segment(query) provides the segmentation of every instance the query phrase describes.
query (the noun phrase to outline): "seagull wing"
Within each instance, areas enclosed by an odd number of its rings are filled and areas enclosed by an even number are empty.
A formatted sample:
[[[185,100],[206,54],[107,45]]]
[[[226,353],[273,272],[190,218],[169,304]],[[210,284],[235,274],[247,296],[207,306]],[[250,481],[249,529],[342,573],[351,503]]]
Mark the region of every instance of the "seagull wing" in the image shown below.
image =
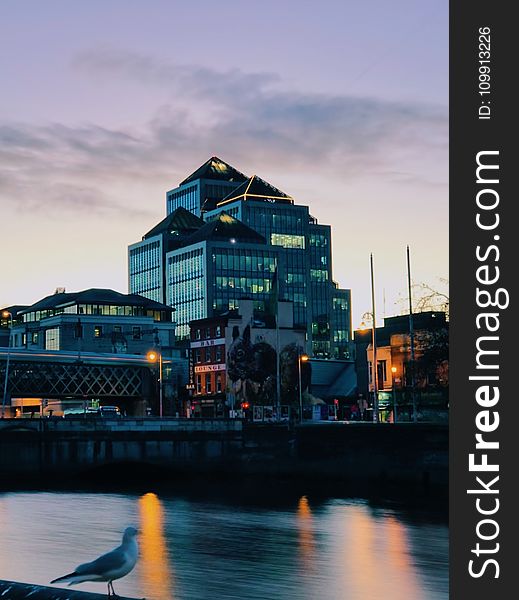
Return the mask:
[[[121,547],[119,547],[99,557],[93,561],[79,565],[76,569],[76,574],[81,575],[105,575],[122,569],[127,561],[127,556]]]
[[[87,581],[108,581],[120,577],[119,573],[126,570],[127,572],[132,569],[124,569],[128,562],[127,556],[122,548],[119,547],[90,562],[81,564],[71,573],[51,581],[51,583],[62,582],[69,582],[69,585],[75,584]]]

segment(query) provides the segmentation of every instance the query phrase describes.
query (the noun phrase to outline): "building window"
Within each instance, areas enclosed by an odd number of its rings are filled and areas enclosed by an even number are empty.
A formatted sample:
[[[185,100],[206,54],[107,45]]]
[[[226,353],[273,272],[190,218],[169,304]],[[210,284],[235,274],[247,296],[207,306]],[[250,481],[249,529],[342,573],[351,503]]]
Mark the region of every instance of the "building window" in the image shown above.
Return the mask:
[[[202,391],[202,382],[201,375],[196,375],[196,391],[199,395]]]
[[[210,363],[211,361],[211,350],[210,348],[206,348],[205,351],[205,361],[206,363]]]
[[[217,374],[216,377],[216,392],[220,393],[222,390],[222,378],[221,374]]]
[[[45,330],[45,349],[50,350],[60,350],[60,330],[57,328],[54,328]]]
[[[209,339],[211,338],[211,329],[208,327],[206,330],[206,338]]]
[[[209,373],[205,375],[205,383],[206,393],[208,394],[212,393],[212,381],[211,374]]]
[[[196,349],[194,353],[195,364],[196,363],[201,363],[201,353],[200,349]]]
[[[222,348],[219,347],[215,348],[215,361],[216,363],[220,363],[222,358],[221,349]]]
[[[133,335],[133,339],[136,340],[140,340],[141,338],[141,327],[139,326],[134,326],[132,329]]]
[[[120,326],[114,326],[113,328],[113,332],[116,333],[122,333],[122,327]]]
[[[281,246],[285,248],[305,249],[305,240],[304,236],[300,235],[287,234],[271,233],[271,244]]]
[[[382,386],[383,388],[384,383],[387,379],[387,377],[386,360],[380,360],[382,361],[377,361],[378,365],[377,368],[378,386]]]
[[[103,335],[103,326],[97,325],[95,325],[94,328],[94,338],[101,338]]]
[[[221,337],[221,326],[219,325],[217,325],[215,329],[215,337]]]
[[[196,329],[195,332],[195,338],[196,340],[200,340],[201,338],[201,331],[200,329]]]

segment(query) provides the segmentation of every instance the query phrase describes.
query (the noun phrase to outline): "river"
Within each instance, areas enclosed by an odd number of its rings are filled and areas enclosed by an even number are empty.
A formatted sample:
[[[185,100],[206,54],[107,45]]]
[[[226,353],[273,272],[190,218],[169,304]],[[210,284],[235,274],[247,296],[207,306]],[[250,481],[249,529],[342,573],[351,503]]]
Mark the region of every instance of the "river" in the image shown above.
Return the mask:
[[[373,505],[364,500],[334,499],[315,499],[301,495],[274,505],[229,498],[223,500],[150,491],[135,493],[41,492],[14,492],[0,494],[0,578],[44,584],[118,544],[121,533],[128,524],[139,528],[140,559],[134,571],[114,584],[117,594],[150,600],[438,600],[448,599],[448,529],[444,520],[401,508]],[[105,592],[104,583],[79,584],[78,590]]]

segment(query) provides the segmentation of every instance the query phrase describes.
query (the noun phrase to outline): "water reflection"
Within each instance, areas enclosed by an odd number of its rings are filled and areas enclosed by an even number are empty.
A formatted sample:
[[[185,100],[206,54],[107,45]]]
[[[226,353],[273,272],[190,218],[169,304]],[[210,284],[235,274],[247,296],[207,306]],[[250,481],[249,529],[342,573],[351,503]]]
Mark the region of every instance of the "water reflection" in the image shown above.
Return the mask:
[[[297,513],[297,522],[299,537],[299,546],[302,562],[303,569],[312,571],[315,567],[315,542],[314,535],[312,514],[308,500],[306,496],[303,496],[299,499]]]
[[[366,506],[345,507],[341,530],[340,552],[341,560],[337,572],[342,582],[340,586],[344,589],[362,590],[361,598],[369,599],[401,600],[411,598],[417,600],[429,597],[417,578],[416,569],[410,556],[405,526],[391,514],[383,514],[375,518]]]
[[[161,502],[155,493],[147,493],[139,498],[140,534],[139,538],[140,548],[140,567],[143,591],[147,597],[155,598],[164,597],[174,600],[174,576],[172,564],[168,557],[164,527],[164,510]]]
[[[0,494],[0,578],[43,584],[114,546],[127,525],[137,525],[140,531],[140,559],[135,570],[116,582],[116,591],[123,596],[153,600],[362,600],[445,600],[448,596],[448,539],[447,526],[426,520],[410,521],[403,512],[373,508],[365,501],[336,500],[316,501],[306,496],[288,500],[283,505],[266,507],[240,503],[232,494],[223,502],[156,494],[36,493]],[[85,591],[100,592],[104,588],[98,583],[85,583],[77,587]]]

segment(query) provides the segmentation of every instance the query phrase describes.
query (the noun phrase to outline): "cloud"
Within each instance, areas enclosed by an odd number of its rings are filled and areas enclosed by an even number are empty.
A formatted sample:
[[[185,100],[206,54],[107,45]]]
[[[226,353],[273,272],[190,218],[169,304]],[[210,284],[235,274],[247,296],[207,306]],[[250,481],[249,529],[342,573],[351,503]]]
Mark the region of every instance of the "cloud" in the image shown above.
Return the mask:
[[[42,204],[34,199],[47,196],[46,211],[90,211],[104,213],[123,208],[129,214],[143,215],[143,210],[126,203],[124,189],[131,189],[136,185],[174,185],[173,175],[182,178],[212,154],[241,158],[261,176],[261,169],[306,174],[317,171],[324,176],[351,178],[366,177],[375,172],[394,181],[394,172],[403,173],[401,181],[445,183],[447,175],[447,112],[446,107],[351,96],[333,96],[312,92],[291,92],[274,73],[247,73],[238,69],[223,71],[207,66],[175,65],[146,55],[105,49],[82,53],[73,60],[72,69],[93,81],[108,80],[126,85],[160,86],[170,92],[171,98],[151,115],[146,125],[132,129],[112,129],[93,124],[70,125],[53,123],[31,126],[21,123],[0,123],[0,199],[22,210],[34,210]]]

